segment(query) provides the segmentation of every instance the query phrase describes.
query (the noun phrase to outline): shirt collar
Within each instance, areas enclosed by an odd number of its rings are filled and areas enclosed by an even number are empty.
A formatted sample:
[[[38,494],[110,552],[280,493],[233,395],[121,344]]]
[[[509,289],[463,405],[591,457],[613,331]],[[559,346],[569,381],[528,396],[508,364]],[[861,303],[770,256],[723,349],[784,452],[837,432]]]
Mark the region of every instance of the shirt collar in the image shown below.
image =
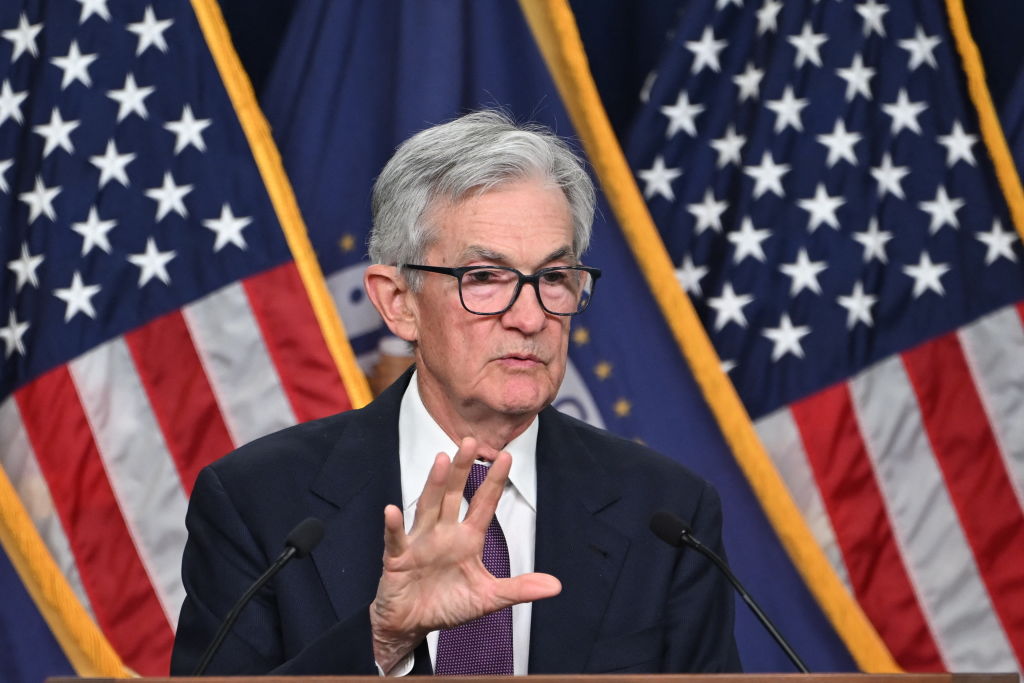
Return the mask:
[[[405,511],[411,510],[417,501],[437,453],[443,452],[453,457],[458,447],[430,415],[422,401],[418,388],[417,375],[414,371],[402,399],[399,416],[399,451],[403,505]],[[536,512],[536,450],[539,422],[535,416],[527,429],[503,448],[513,456],[509,482]]]

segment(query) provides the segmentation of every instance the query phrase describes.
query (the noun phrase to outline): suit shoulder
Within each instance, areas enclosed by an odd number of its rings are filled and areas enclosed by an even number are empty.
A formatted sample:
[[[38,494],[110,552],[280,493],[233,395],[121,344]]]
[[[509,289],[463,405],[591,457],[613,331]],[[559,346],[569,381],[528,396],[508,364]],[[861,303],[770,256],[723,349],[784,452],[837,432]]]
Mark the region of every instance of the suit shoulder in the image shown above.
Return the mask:
[[[254,480],[268,477],[273,478],[289,472],[293,475],[300,473],[312,474],[319,470],[324,460],[361,411],[349,411],[294,425],[258,438],[228,453],[209,466],[224,481]]]

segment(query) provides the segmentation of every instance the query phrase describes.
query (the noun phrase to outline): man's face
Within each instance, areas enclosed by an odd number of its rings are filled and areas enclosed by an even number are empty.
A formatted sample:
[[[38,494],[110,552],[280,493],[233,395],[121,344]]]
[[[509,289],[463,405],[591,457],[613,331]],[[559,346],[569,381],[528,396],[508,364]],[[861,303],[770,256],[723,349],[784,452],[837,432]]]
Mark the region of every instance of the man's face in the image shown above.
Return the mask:
[[[417,361],[421,391],[428,404],[443,405],[469,420],[488,419],[497,415],[534,415],[553,400],[564,375],[570,318],[545,314],[532,286],[524,285],[514,305],[504,314],[485,316],[471,314],[460,304],[457,279],[444,275],[421,272],[421,288],[413,296],[417,342]],[[536,180],[522,180],[434,211],[430,217],[437,238],[427,251],[423,263],[436,266],[495,265],[513,267],[527,275],[547,266],[573,265],[572,245],[573,229],[570,208],[561,190]]]

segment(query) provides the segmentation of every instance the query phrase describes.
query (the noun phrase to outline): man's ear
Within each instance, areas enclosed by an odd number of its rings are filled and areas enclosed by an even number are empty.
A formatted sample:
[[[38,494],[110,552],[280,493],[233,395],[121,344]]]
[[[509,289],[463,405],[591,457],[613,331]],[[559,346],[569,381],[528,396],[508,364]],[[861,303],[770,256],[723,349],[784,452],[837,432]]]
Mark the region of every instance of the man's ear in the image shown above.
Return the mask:
[[[364,273],[364,287],[371,301],[391,332],[405,341],[414,342],[418,340],[418,329],[414,297],[405,278],[400,273],[396,266],[374,264],[369,266]]]

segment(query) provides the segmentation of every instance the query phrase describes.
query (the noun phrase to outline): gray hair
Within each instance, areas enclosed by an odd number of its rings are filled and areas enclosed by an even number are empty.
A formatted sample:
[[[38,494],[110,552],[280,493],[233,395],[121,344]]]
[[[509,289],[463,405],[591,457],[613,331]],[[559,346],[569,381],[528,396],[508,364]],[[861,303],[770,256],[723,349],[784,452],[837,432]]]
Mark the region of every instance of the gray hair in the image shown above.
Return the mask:
[[[573,245],[574,257],[580,258],[589,245],[595,200],[593,184],[581,160],[565,142],[546,128],[537,124],[517,125],[505,114],[490,109],[468,114],[449,122],[423,130],[400,145],[375,182],[372,197],[373,226],[369,239],[369,254],[372,262],[393,265],[420,263],[435,234],[428,215],[441,202],[458,202],[472,193],[482,193],[504,184],[530,177],[541,177],[562,190],[569,205],[574,227]],[[407,272],[407,278],[413,287],[418,286],[418,272]]]

